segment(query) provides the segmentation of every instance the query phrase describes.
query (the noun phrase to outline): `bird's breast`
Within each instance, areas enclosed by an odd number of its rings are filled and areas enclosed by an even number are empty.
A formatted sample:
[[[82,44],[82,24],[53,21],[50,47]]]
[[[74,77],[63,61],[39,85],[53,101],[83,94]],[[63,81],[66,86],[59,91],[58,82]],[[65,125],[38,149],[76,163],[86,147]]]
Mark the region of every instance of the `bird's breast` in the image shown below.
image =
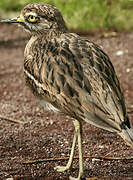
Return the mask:
[[[25,48],[24,55],[26,57],[30,54],[30,50],[32,46],[32,45],[37,39],[37,37],[36,36],[32,36],[30,40],[28,42]]]

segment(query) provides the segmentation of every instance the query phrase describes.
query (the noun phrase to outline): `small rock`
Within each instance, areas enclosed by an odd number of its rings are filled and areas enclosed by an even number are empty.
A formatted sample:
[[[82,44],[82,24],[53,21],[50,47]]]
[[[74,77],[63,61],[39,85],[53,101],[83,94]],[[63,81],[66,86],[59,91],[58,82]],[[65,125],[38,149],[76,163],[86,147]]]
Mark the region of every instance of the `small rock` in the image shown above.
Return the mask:
[[[125,53],[121,50],[120,50],[116,52],[117,57],[118,56],[121,56]]]
[[[129,69],[128,67],[126,70],[127,73],[131,71],[130,67]]]

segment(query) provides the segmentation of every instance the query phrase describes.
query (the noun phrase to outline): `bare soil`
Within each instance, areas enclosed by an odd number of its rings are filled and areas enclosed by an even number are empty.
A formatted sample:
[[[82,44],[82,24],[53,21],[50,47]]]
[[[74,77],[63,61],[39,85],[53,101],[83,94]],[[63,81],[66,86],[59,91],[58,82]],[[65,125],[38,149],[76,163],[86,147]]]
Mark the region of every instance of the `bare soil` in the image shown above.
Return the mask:
[[[25,87],[23,76],[23,51],[29,37],[22,30],[11,25],[0,25],[0,116],[4,116],[5,118],[0,117],[0,179],[6,179],[10,178],[16,180],[27,180],[31,179],[35,180],[67,180],[70,174],[73,176],[77,176],[78,172],[78,160],[75,158],[72,169],[63,173],[56,172],[53,168],[57,165],[64,165],[68,162],[66,160],[56,161],[48,161],[40,163],[24,164],[25,161],[52,158],[64,157],[69,156],[71,147],[74,127],[70,118],[55,114],[51,111],[45,111],[39,104],[35,98],[31,93],[30,90]],[[117,72],[125,96],[128,113],[133,124],[133,32],[120,32],[115,35],[117,36],[100,37],[100,31],[99,33],[89,34],[85,36],[101,46],[108,53]],[[124,158],[129,157],[133,157],[133,150],[125,144],[121,138],[115,134],[107,132],[92,126],[86,123],[83,123],[83,147],[84,155],[97,157],[101,156],[118,157]],[[105,180],[133,180],[133,158],[128,160],[101,160],[94,158],[84,158],[85,176],[87,180],[90,177],[97,177],[94,179]],[[15,120],[19,120],[26,123],[23,125],[6,120],[6,118],[11,118]],[[75,155],[79,155],[77,150]]]

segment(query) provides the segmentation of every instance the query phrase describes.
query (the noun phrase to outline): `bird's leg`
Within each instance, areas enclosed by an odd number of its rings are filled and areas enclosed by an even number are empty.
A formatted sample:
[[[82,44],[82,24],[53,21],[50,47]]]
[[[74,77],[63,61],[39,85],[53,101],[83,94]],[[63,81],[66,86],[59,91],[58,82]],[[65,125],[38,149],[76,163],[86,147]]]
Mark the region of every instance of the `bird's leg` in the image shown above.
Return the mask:
[[[82,148],[82,144],[81,129],[80,122],[76,120],[75,119],[74,124],[76,133],[78,137],[78,142],[79,156],[79,173],[77,178],[71,177],[70,175],[69,179],[72,180],[81,180],[83,177],[83,159]]]
[[[63,172],[67,170],[71,167],[73,159],[75,146],[76,145],[77,135],[77,127],[75,125],[75,121],[77,120],[73,120],[75,129],[74,134],[72,146],[70,156],[68,162],[66,166],[57,166],[53,169],[55,169],[59,172]]]
[[[73,161],[74,151],[76,143],[77,138],[78,136],[78,141],[79,157],[79,173],[77,178],[71,177],[70,175],[69,179],[72,180],[81,180],[82,177],[83,179],[83,161],[82,148],[81,135],[81,131],[80,122],[76,120],[73,120],[74,125],[75,129],[74,134],[73,142],[71,150],[70,157],[66,166],[59,166],[55,167],[56,170],[60,172],[62,172],[69,169],[71,166]]]

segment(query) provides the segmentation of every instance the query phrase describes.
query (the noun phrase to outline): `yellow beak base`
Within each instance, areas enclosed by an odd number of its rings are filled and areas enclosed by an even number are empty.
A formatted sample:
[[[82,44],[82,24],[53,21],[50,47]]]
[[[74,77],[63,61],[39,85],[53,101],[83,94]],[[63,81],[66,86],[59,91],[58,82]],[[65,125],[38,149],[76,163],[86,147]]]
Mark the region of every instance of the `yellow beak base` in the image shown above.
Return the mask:
[[[21,16],[18,17],[9,19],[3,20],[0,22],[7,23],[12,23],[10,24],[15,23],[24,23],[24,21],[19,17]]]

